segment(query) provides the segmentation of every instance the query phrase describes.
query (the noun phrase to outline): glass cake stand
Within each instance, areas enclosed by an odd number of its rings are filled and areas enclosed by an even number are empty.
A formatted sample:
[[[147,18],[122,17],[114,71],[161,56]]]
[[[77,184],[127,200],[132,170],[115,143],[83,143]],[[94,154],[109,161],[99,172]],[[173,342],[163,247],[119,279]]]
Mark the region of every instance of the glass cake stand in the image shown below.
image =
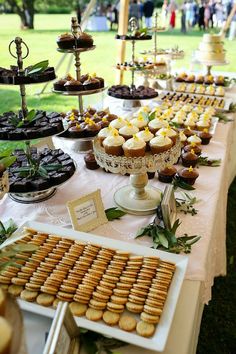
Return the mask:
[[[147,172],[155,172],[164,168],[177,162],[181,152],[181,144],[178,139],[176,143],[172,148],[162,153],[154,155],[150,153],[146,153],[145,157],[129,158],[122,156],[115,156],[106,154],[104,149],[101,145],[97,137],[94,141],[94,152],[95,158],[99,166],[110,172],[124,175],[126,174],[130,174],[130,184],[122,187],[114,193],[114,199],[117,206],[130,214],[139,215],[147,215],[155,213],[157,207],[161,200],[161,191],[153,186],[148,185],[148,179]]]

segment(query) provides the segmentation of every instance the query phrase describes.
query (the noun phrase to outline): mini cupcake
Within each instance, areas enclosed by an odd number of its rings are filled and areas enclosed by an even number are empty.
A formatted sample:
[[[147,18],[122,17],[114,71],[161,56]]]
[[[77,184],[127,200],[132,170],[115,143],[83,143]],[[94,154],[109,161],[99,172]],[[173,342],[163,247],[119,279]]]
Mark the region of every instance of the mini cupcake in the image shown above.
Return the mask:
[[[195,75],[193,74],[188,75],[185,79],[185,82],[192,83],[195,81]]]
[[[98,138],[100,142],[100,143],[102,147],[102,144],[105,139],[106,138],[111,135],[115,132],[118,133],[118,131],[114,128],[111,127],[111,126],[107,126],[109,127],[106,127],[100,130],[98,134]]]
[[[201,85],[198,85],[196,89],[196,93],[199,94],[204,94],[205,92],[205,86]]]
[[[193,135],[189,137],[188,137],[187,141],[189,142],[187,143],[195,143],[197,145],[201,145],[201,139],[195,134]]]
[[[100,118],[101,119],[98,123],[101,129],[109,126],[110,122],[104,117],[102,119]]]
[[[204,79],[204,83],[207,84],[213,84],[214,82],[214,77],[211,75],[206,75]]]
[[[122,156],[123,154],[123,150],[122,145],[124,144],[125,140],[125,139],[116,132],[113,132],[113,134],[104,139],[103,144],[105,151],[108,154],[118,156]]]
[[[183,105],[182,109],[184,112],[188,112],[187,113],[192,111],[193,110],[193,106],[190,104],[186,104],[184,105]]]
[[[150,131],[154,134],[160,129],[166,127],[168,124],[169,123],[165,120],[159,117],[160,118],[156,118],[152,120],[148,123],[148,127]]]
[[[69,74],[65,77],[60,79],[53,84],[54,90],[59,91],[66,91],[65,83],[68,81],[73,80],[73,77]]]
[[[202,151],[200,147],[193,142],[193,143],[186,145],[183,150],[186,152],[188,152],[192,150],[194,150],[194,153],[199,156],[201,155],[201,151]]]
[[[154,134],[149,131],[148,127],[145,127],[145,129],[140,131],[136,134],[138,138],[140,138],[144,140],[146,144],[146,149],[147,151],[151,149],[150,148],[149,144],[150,140],[154,137]]]
[[[170,121],[176,124],[180,127],[183,126],[184,122],[184,119],[179,115],[177,115]]]
[[[220,76],[222,75],[216,77],[214,78],[214,82],[217,86],[218,85],[224,86],[225,85],[225,81],[224,76]]]
[[[177,169],[173,166],[167,166],[165,169],[158,171],[158,177],[159,181],[163,182],[164,183],[171,183],[177,171]]]
[[[172,140],[168,137],[167,137],[165,132],[161,133],[163,134],[157,136],[150,140],[149,144],[151,151],[153,154],[157,154],[165,151],[170,149],[171,148],[173,144]]]
[[[65,33],[58,36],[57,40],[57,44],[60,49],[71,49],[73,48],[75,44],[75,40],[73,35],[68,33]]]
[[[127,122],[125,126],[121,127],[119,130],[119,134],[125,138],[125,140],[132,138],[134,134],[138,133],[139,131],[139,129],[135,126],[129,122]]]
[[[187,119],[193,120],[195,123],[198,119],[199,115],[194,111],[193,111],[189,113],[188,112]]]
[[[201,131],[205,129],[209,129],[211,124],[210,124],[209,120],[203,119],[199,120],[196,124],[197,130],[200,130]]]
[[[94,170],[99,168],[99,166],[96,161],[93,151],[92,150],[88,152],[84,157],[84,161],[87,169]]]
[[[140,157],[145,156],[146,144],[144,140],[138,137],[134,134],[132,138],[128,139],[123,145],[124,155],[127,157]]]
[[[87,118],[85,121],[86,125],[85,126],[85,130],[88,137],[93,137],[93,136],[97,135],[100,130],[100,129],[99,125],[92,120]]]
[[[122,127],[126,125],[127,121],[120,117],[111,121],[110,126],[114,128],[119,130]]]
[[[184,79],[186,79],[188,75],[184,72],[180,73],[176,78],[176,82],[182,82],[186,80]]]
[[[175,145],[178,134],[177,131],[168,126],[167,128],[161,128],[158,132],[157,130],[156,136],[160,135],[164,134],[163,133],[173,141],[173,145],[174,143]]]
[[[203,131],[199,133],[199,136],[202,142],[202,145],[207,145],[209,144],[212,137],[212,134],[209,133],[208,129],[203,129]]]
[[[82,91],[83,89],[83,85],[80,81],[72,79],[72,80],[66,82],[64,86],[65,86],[66,91]]]
[[[110,122],[116,119],[118,119],[118,116],[114,114],[108,113],[103,117],[105,118]]]
[[[80,124],[76,123],[72,125],[68,128],[69,137],[70,136],[72,138],[81,138],[85,136],[85,129]]]
[[[207,109],[206,107],[204,113],[207,113],[211,115],[212,117],[214,115],[216,111],[215,112],[215,108],[211,107],[207,107]]]
[[[187,118],[184,123],[184,126],[190,128],[190,130],[194,129],[196,124],[194,119],[192,118]]]
[[[195,77],[195,83],[202,84],[204,81],[204,76],[203,75],[199,75]]]
[[[214,95],[215,94],[215,90],[214,86],[210,85],[207,87],[206,86],[205,94],[210,95]]]
[[[93,46],[93,40],[92,36],[84,32],[82,32],[77,36],[76,40],[76,44],[77,48],[89,48]]]
[[[196,169],[191,166],[188,168],[184,168],[178,171],[178,173],[177,173],[180,179],[184,182],[190,185],[194,185],[195,182],[199,175],[198,171]]]
[[[222,87],[220,86],[216,88],[215,91],[215,95],[217,96],[221,96],[221,97],[225,95],[225,89]]]
[[[142,117],[144,116],[140,115],[136,118],[134,118],[129,122],[138,128],[140,130],[144,129],[147,125],[147,120]]]
[[[187,144],[187,137],[182,130],[181,132],[180,130],[179,134],[179,138],[182,145],[183,146]]]
[[[182,159],[182,163],[184,167],[191,167],[189,166],[195,167],[197,165],[198,159],[199,158],[198,155],[197,156],[192,148],[189,152],[186,152],[182,153],[181,157]]]
[[[193,108],[193,112],[195,112],[199,115],[203,113],[204,110],[202,106],[199,105]]]

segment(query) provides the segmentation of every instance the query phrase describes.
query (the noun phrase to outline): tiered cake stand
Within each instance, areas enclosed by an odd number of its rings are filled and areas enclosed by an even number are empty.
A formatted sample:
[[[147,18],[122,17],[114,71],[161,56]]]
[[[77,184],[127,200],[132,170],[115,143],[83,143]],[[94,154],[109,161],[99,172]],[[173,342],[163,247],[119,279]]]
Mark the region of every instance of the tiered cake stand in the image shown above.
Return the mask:
[[[128,42],[131,42],[132,46],[132,56],[131,63],[134,67],[131,71],[131,84],[130,86],[131,92],[131,94],[135,87],[134,82],[135,73],[136,71],[140,71],[140,69],[135,70],[135,49],[136,41],[151,40],[151,38],[142,38],[134,39],[136,38],[128,39],[119,38],[119,40],[124,40]],[[132,110],[133,108],[140,107],[141,105],[140,99],[132,98],[127,99],[123,98],[118,98],[117,96],[117,99],[122,99],[123,101],[123,107],[121,107],[125,110]],[[132,17],[129,21],[130,28],[131,32],[133,32],[138,29],[138,20],[134,17]],[[150,100],[150,98],[141,98],[141,100],[148,99]],[[158,93],[155,95],[158,96]]]
[[[99,93],[104,91],[107,88],[105,87],[96,89],[84,91],[62,91],[52,90],[54,93],[59,94],[66,96],[76,96],[78,99],[78,106],[81,117],[84,111],[83,104],[83,96],[91,95]],[[86,48],[79,48],[75,47],[72,49],[63,49],[57,48],[57,51],[63,53],[74,53],[75,65],[76,80],[80,82],[81,74],[81,65],[80,54],[89,51],[93,50],[97,47],[94,44],[92,47]],[[92,148],[92,143],[93,137],[89,138],[71,138],[66,136],[62,132],[58,137],[66,141],[70,141],[74,142],[74,146],[73,150],[77,152],[85,152]],[[76,39],[79,32],[79,25],[76,17],[72,17],[71,22],[71,32]]]
[[[9,187],[8,174],[4,173],[3,177],[1,178],[0,185],[0,196],[7,192],[9,193],[10,198],[17,202],[24,203],[31,203],[40,202],[47,199],[51,197],[55,194],[57,185],[47,189],[33,192],[25,193],[13,193],[9,192]],[[29,49],[26,43],[20,37],[16,37],[9,45],[9,51],[12,56],[17,59],[17,78],[24,80],[25,76],[25,72],[23,68],[23,61],[29,54]],[[31,157],[31,142],[40,139],[40,141],[37,145],[38,147],[47,145],[51,149],[55,148],[52,142],[52,136],[58,135],[59,133],[55,134],[49,134],[45,137],[38,136],[37,138],[33,139],[8,139],[7,142],[24,142],[26,147],[26,154]],[[27,107],[26,96],[26,92],[25,85],[31,85],[31,83],[23,84],[15,83],[13,79],[13,84],[7,83],[9,85],[19,85],[20,90],[21,102],[21,113],[22,115],[20,123],[24,126],[27,120],[27,116],[29,112]],[[55,76],[50,79],[40,80],[40,82],[34,82],[37,83],[47,82],[55,79]],[[12,53],[12,46],[14,43],[16,46],[16,55]],[[22,53],[22,46],[24,46],[26,50],[26,54],[24,56]],[[7,141],[1,139],[0,141]],[[61,132],[64,131],[64,127]],[[3,83],[0,84],[7,84]]]
[[[181,153],[181,144],[178,139],[176,143],[172,148],[162,153],[154,155],[150,153],[146,153],[146,157],[129,158],[122,156],[115,156],[106,154],[98,139],[94,139],[94,154],[97,162],[101,167],[110,172],[124,175],[126,174],[130,174],[130,185],[126,185],[115,192],[114,199],[117,205],[118,206],[128,213],[136,215],[146,215],[155,213],[157,207],[161,200],[161,192],[160,190],[149,185],[147,187],[148,181],[147,172],[155,172],[176,163]]]

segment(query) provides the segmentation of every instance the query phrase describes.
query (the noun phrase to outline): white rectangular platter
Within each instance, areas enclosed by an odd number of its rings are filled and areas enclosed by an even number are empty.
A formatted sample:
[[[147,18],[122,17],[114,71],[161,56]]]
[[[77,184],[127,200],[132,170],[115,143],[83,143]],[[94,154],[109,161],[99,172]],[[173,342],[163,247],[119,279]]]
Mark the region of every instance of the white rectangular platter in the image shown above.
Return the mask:
[[[32,221],[29,221],[21,226],[4,245],[4,246],[21,238],[20,236],[24,226],[29,227],[41,232],[94,243],[102,246],[114,248],[114,249],[128,251],[132,254],[147,256],[157,256],[166,261],[174,262],[176,265],[176,269],[169,289],[168,294],[159,323],[152,338],[144,338],[135,333],[126,332],[118,328],[118,326],[110,327],[101,321],[97,322],[93,322],[83,317],[74,317],[78,326],[84,328],[110,336],[131,344],[160,352],[164,350],[168,336],[170,330],[185,274],[187,266],[188,260],[187,256],[178,255],[156,250],[133,243],[129,243],[95,235],[76,231],[52,225],[44,224]],[[19,300],[20,307],[24,310],[52,318],[55,312],[54,308],[49,308],[21,300]]]

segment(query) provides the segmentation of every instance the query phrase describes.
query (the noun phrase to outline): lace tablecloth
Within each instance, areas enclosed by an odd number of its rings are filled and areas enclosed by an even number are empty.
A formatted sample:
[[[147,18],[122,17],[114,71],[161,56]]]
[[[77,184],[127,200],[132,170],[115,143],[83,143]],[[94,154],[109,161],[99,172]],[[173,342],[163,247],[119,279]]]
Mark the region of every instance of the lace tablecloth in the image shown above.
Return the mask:
[[[198,234],[202,236],[201,240],[195,244],[189,257],[189,263],[185,279],[204,281],[205,289],[203,301],[207,303],[211,297],[211,288],[215,276],[226,274],[226,251],[225,247],[226,229],[226,214],[227,194],[229,185],[235,175],[236,167],[235,145],[236,137],[235,121],[225,124],[219,123],[210,145],[203,147],[203,151],[211,158],[222,158],[221,167],[200,167],[199,171],[200,175],[195,185],[197,189],[191,193],[200,200],[196,206],[199,211],[195,216],[179,214],[182,223],[179,229],[179,233],[186,232],[190,235]],[[93,171],[86,169],[82,154],[70,153],[77,163],[77,171],[70,181],[59,188],[55,196],[49,200],[38,204],[18,204],[6,196],[0,203],[0,216],[3,221],[11,217],[18,223],[31,220],[64,226],[70,224],[70,220],[66,206],[66,202],[80,197],[100,188],[105,209],[114,206],[113,196],[115,191],[129,182],[129,177],[107,173],[101,169]],[[130,242],[136,242],[150,246],[150,239],[141,238],[135,241],[135,234],[138,229],[153,220],[153,216],[140,216],[126,215],[120,220],[110,222],[91,231],[95,234],[101,235]],[[155,178],[149,182],[163,191],[165,186]],[[92,239],[92,235],[88,236]]]

